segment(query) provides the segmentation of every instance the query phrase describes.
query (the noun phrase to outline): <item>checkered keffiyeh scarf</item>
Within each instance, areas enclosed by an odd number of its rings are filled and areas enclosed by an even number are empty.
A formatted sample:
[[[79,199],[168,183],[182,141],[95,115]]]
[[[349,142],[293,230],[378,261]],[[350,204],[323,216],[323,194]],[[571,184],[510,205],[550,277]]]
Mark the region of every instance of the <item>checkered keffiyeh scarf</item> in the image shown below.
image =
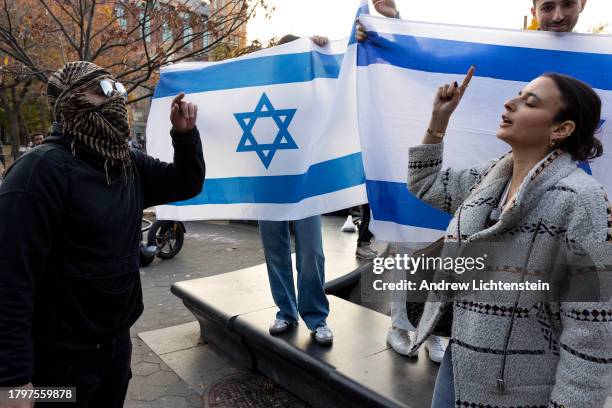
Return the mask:
[[[68,132],[77,140],[95,151],[105,159],[105,166],[116,161],[122,164],[123,168],[129,167],[129,124],[126,105],[123,97],[116,95],[110,97],[100,105],[93,104],[84,96],[83,91],[101,79],[111,78],[111,73],[92,63],[84,61],[75,61],[67,64],[52,75],[48,82],[47,91],[47,96],[53,112],[54,120],[60,123],[63,129]]]

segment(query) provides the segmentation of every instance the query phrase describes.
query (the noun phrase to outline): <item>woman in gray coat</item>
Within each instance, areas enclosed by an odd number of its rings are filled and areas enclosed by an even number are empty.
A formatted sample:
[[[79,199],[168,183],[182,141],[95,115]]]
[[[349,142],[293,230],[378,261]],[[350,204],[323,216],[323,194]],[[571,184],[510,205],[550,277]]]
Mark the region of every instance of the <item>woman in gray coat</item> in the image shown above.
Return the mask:
[[[408,188],[421,199],[454,215],[446,233],[445,242],[481,243],[492,242],[510,247],[533,248],[536,241],[547,244],[523,260],[506,259],[504,268],[509,280],[523,281],[532,271],[535,264],[552,263],[560,247],[603,248],[608,254],[612,248],[612,209],[602,187],[590,176],[577,166],[577,162],[597,158],[603,154],[602,143],[594,136],[600,120],[601,100],[591,87],[573,78],[558,74],[547,74],[533,80],[514,98],[506,102],[497,136],[511,147],[512,151],[497,160],[463,170],[442,168],[443,140],[451,116],[458,105],[474,73],[472,66],[461,86],[455,83],[440,87],[435,98],[430,124],[421,145],[411,148],[409,153]],[[612,304],[594,299],[578,303],[555,299],[541,300],[525,292],[518,292],[512,301],[473,297],[466,300],[455,297],[451,305],[454,317],[451,340],[438,374],[432,407],[551,407],[584,408],[603,407],[612,383]],[[427,302],[411,349],[416,350],[432,332],[447,302]]]

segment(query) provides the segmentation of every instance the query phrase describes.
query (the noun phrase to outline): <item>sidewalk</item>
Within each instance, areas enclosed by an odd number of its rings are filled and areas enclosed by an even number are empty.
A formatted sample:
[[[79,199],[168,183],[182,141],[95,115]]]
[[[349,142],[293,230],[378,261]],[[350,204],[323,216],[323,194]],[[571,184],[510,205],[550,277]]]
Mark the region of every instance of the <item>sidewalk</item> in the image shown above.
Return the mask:
[[[187,310],[180,300],[169,292],[172,282],[216,275],[265,263],[257,226],[235,223],[224,225],[199,222],[186,224],[187,233],[183,250],[175,259],[167,261],[156,260],[151,266],[142,269],[141,274],[145,307],[145,311],[132,329],[133,354],[132,361],[133,376],[126,399],[125,408],[192,407],[263,407],[306,407],[303,403],[265,377],[237,368],[235,364],[217,353],[208,345],[199,343],[199,327],[192,313]],[[326,249],[347,251],[348,256],[354,256],[357,234],[340,233],[340,227],[345,219],[341,217],[323,217],[324,236],[334,234],[333,242],[325,245]],[[157,341],[155,348],[162,357],[157,354],[138,336],[142,333],[148,344]]]

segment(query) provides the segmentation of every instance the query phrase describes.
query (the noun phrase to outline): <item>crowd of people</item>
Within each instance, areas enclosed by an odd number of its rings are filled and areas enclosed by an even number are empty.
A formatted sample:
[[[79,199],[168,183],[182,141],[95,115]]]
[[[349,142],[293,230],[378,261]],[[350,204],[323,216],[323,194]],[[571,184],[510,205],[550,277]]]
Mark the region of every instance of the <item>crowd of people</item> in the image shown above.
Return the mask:
[[[205,175],[202,147],[196,124],[198,107],[179,95],[172,102],[169,114],[174,163],[164,163],[130,147],[125,88],[107,71],[91,62],[71,62],[53,74],[46,89],[54,120],[49,136],[33,135],[34,148],[10,166],[0,190],[0,387],[76,386],[78,407],[122,407],[131,375],[129,330],[144,309],[138,268],[141,216],[143,208],[193,197],[201,192]],[[424,163],[408,169],[407,188],[423,201],[453,214],[444,242],[491,241],[529,246],[535,239],[564,239],[584,245],[612,241],[612,209],[601,186],[575,164],[601,156],[604,148],[595,133],[601,117],[601,100],[589,85],[566,75],[551,73],[536,77],[504,105],[497,137],[511,147],[511,154],[469,169],[443,169],[443,154],[447,128],[477,69],[472,66],[461,83],[442,84],[434,96],[431,119],[421,144],[409,150],[409,163]],[[612,319],[589,319],[584,316],[611,316],[611,303],[554,303],[532,305],[520,297],[511,305],[485,305],[503,307],[504,313],[487,314],[482,302],[466,308],[451,304],[453,319],[450,340],[432,335],[447,305],[442,302],[427,302],[415,317],[403,299],[393,301],[388,342],[396,352],[412,358],[424,343],[432,360],[440,364],[431,407],[602,407],[612,384]],[[324,289],[325,269],[320,215],[296,221],[259,221],[259,226],[273,299],[278,309],[268,330],[272,336],[295,328],[301,318],[318,344],[331,347],[334,335],[326,320],[330,312]],[[573,32],[587,0],[533,0],[533,14],[541,31]],[[372,237],[368,230],[369,208],[363,208],[356,256],[367,260],[379,255],[368,246]],[[374,0],[375,9],[386,18],[400,18],[395,0]],[[537,228],[506,235],[500,232],[504,226],[533,223]],[[539,237],[539,226],[546,223],[563,232],[555,238]],[[297,297],[292,268],[290,223],[294,231],[297,273]],[[367,41],[367,30],[358,23],[356,40]],[[490,199],[494,206],[464,205],[477,199]],[[0,403],[0,407],[31,406],[29,402]],[[326,46],[326,37],[311,37],[318,46]],[[286,35],[279,44],[296,40],[296,36]]]
[[[21,156],[35,147],[41,145],[45,137],[44,133],[36,132],[30,135],[27,145],[20,147],[18,153],[17,157]],[[4,147],[1,138],[0,141],[0,181],[3,177],[4,173],[8,167],[10,162],[7,160],[7,156],[4,151]]]

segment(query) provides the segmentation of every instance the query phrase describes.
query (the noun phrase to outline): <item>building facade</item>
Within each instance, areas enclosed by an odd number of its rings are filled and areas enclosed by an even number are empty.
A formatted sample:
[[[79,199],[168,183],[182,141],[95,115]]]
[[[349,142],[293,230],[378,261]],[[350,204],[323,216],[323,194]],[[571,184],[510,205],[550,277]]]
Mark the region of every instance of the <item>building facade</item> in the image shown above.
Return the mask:
[[[157,0],[155,7],[173,8],[180,21],[157,21],[153,18],[149,21],[145,20],[145,30],[149,29],[151,33],[147,40],[152,50],[171,46],[181,36],[185,41],[184,47],[178,52],[174,54],[175,59],[188,55],[191,56],[180,61],[204,61],[217,58],[211,58],[211,53],[220,48],[239,49],[247,46],[246,0]],[[151,103],[151,98],[145,98],[129,105],[132,128],[132,137],[140,146],[146,146],[146,124]],[[139,24],[135,21],[130,21],[130,17],[135,13],[126,13],[120,5],[114,9],[118,24],[127,29],[133,24]],[[137,99],[144,94],[137,92],[133,92],[130,98]],[[138,6],[144,9],[142,2],[134,2]],[[195,53],[198,49],[204,51]]]

